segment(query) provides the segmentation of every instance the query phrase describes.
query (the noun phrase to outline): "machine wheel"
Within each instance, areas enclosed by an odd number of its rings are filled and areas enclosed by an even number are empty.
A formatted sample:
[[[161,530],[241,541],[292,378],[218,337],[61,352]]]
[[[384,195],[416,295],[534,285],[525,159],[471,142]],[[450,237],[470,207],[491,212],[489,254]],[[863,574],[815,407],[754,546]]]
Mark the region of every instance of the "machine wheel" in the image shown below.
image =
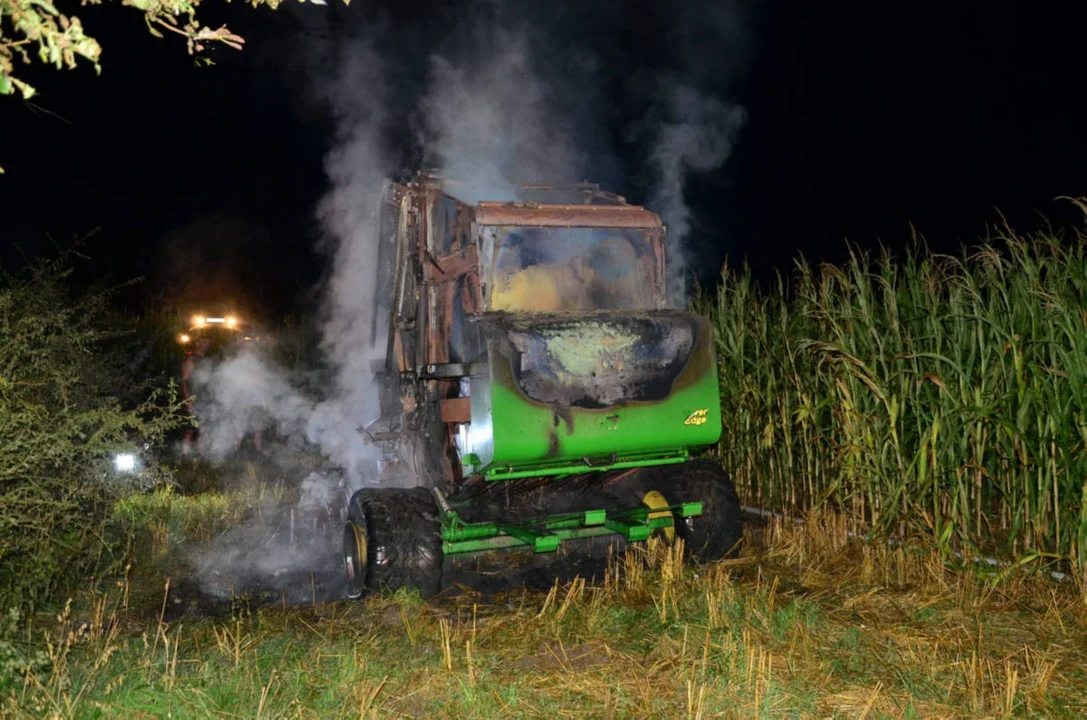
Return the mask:
[[[348,506],[348,520],[344,530],[344,548],[345,572],[349,597],[358,597],[367,591],[394,590],[404,587],[416,587],[425,598],[437,593],[441,590],[442,567],[442,548],[441,523],[433,497],[426,488],[376,488],[360,490],[353,495]]]
[[[677,532],[684,539],[687,550],[696,558],[705,561],[710,561],[739,555],[743,537],[741,505],[732,480],[720,465],[713,460],[701,459],[678,466],[673,486],[674,503],[700,499],[703,503],[703,512],[701,516],[683,519],[677,523]]]
[[[700,516],[688,518],[675,518],[674,533],[684,540],[685,553],[701,561],[710,561],[738,555],[742,539],[742,517],[741,506],[732,481],[718,463],[707,459],[698,459],[678,465],[659,468],[641,474],[630,484],[629,491],[637,494],[640,501],[651,509],[686,502],[702,501],[703,511]],[[671,539],[666,530],[665,537]]]

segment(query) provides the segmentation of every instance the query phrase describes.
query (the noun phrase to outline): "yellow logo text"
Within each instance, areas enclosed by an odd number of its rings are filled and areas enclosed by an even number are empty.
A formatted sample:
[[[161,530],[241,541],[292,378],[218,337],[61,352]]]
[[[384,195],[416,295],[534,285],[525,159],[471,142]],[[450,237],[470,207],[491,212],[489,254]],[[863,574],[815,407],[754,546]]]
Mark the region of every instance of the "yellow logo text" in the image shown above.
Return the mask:
[[[705,424],[708,419],[708,408],[703,408],[694,411],[689,415],[684,422],[685,425],[692,425],[697,426]]]

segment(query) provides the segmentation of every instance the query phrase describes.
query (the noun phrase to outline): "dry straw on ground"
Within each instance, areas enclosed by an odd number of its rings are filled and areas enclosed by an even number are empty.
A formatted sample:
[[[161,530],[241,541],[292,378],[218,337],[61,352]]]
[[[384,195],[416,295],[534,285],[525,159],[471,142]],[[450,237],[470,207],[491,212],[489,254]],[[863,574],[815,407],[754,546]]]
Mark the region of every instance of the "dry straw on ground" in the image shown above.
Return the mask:
[[[86,716],[100,710],[105,717],[218,716],[303,717],[944,717],[1077,716],[1087,711],[1087,618],[1079,589],[1026,571],[990,576],[951,569],[935,550],[917,545],[866,544],[849,537],[839,517],[811,517],[803,524],[776,522],[749,533],[746,557],[699,568],[683,563],[679,550],[656,541],[613,559],[604,577],[555,585],[548,591],[484,597],[463,590],[427,604],[407,594],[286,610],[237,606],[232,617],[165,622],[159,612],[124,611],[122,587],[88,598],[85,617],[70,609],[49,628],[50,670],[31,673],[10,689],[3,711],[10,716]]]

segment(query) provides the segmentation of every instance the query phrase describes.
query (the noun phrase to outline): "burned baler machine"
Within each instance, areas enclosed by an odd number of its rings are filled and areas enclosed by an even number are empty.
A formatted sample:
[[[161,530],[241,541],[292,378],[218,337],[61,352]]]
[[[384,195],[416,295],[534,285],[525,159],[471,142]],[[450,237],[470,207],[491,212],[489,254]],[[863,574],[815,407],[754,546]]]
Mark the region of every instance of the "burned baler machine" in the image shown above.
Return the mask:
[[[383,200],[377,305],[388,317],[382,429],[397,457],[383,471],[385,483],[412,490],[366,489],[354,496],[344,541],[348,581],[356,589],[415,584],[427,592],[436,589],[443,556],[510,547],[552,551],[563,541],[596,536],[643,540],[655,532],[683,537],[689,550],[706,559],[725,555],[740,541],[739,507],[730,481],[714,463],[691,460],[692,453],[718,441],[721,425],[713,331],[706,318],[667,307],[663,229],[657,215],[589,185],[524,188],[518,202],[464,204],[438,181],[423,179],[409,185],[388,184]],[[387,539],[391,525],[399,525],[402,540]]]

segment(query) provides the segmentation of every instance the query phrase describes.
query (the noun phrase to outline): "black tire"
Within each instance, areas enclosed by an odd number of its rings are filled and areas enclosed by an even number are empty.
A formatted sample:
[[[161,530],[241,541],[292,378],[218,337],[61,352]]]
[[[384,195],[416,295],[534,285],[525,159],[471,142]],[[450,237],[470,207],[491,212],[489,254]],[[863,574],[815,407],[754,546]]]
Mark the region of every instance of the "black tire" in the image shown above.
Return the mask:
[[[669,504],[701,501],[703,506],[701,515],[688,518],[675,518],[676,534],[684,540],[685,554],[703,562],[738,556],[743,538],[741,506],[733,483],[722,467],[712,459],[697,459],[678,465],[646,469],[623,484],[626,495],[632,499],[643,497],[654,489],[662,494]]]
[[[720,465],[713,460],[702,459],[689,462],[677,467],[671,491],[672,502],[683,502],[700,500],[703,504],[703,513],[699,516],[677,521],[677,532],[684,540],[687,551],[698,560],[709,561],[740,555],[743,536],[742,511],[740,502],[732,480]]]
[[[442,576],[442,548],[441,523],[435,502],[429,490],[422,488],[376,488],[360,490],[353,495],[348,506],[348,521],[344,531],[344,551],[349,596],[356,597],[367,591],[395,590],[405,587],[416,587],[424,598],[440,592]],[[365,547],[365,562],[361,556],[357,533],[361,533]]]

